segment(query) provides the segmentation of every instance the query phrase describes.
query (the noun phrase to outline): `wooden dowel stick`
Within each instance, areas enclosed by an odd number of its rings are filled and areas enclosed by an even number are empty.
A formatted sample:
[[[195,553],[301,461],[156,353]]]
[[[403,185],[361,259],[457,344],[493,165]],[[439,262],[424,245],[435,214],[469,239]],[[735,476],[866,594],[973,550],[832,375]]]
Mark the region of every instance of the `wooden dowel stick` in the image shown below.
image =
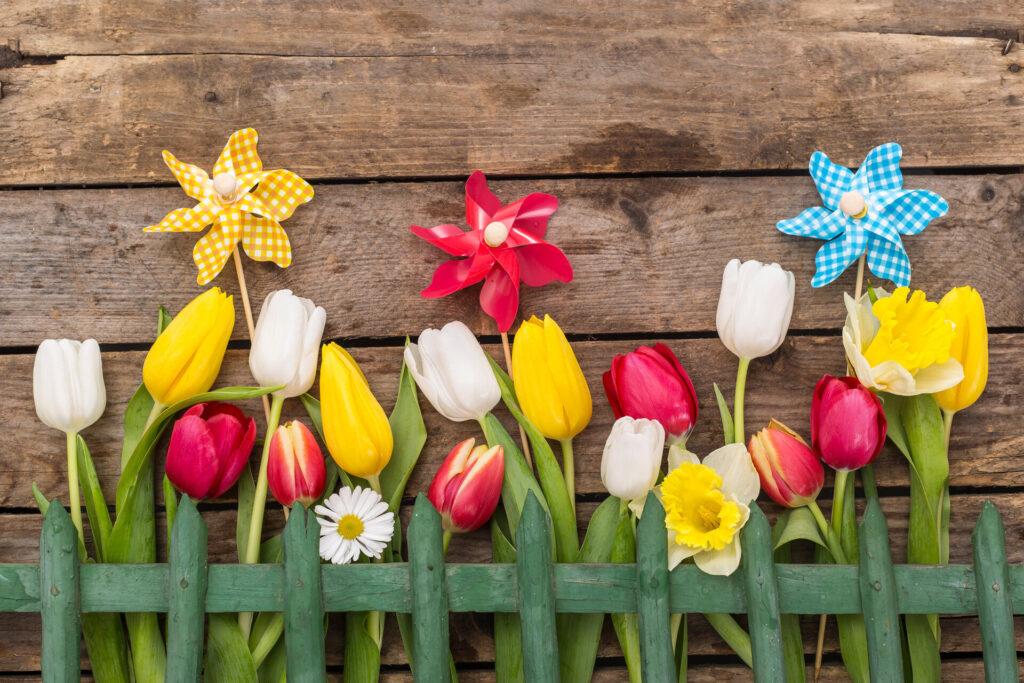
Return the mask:
[[[255,333],[255,327],[242,262],[237,244],[233,251],[233,258],[238,280],[240,291],[250,342],[253,340]],[[267,395],[262,395],[262,401],[266,418],[269,422],[270,416],[270,404]],[[269,434],[267,438],[271,438]]]

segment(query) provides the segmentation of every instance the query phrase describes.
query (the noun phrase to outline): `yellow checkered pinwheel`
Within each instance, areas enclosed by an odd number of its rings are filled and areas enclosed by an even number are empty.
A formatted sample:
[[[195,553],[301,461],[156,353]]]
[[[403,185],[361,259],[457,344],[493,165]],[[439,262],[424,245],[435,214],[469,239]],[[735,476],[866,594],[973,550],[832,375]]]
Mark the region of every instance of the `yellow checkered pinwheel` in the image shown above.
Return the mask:
[[[198,270],[197,283],[204,286],[219,274],[239,242],[248,256],[257,261],[271,261],[283,268],[290,265],[292,256],[289,239],[279,222],[290,217],[297,207],[313,198],[313,188],[295,173],[282,169],[264,171],[257,151],[258,135],[255,129],[247,128],[233,133],[213,168],[212,178],[202,169],[180,161],[167,150],[163,150],[163,159],[187,195],[199,202],[195,207],[174,209],[159,224],[145,228],[145,232],[197,232],[214,222],[214,227],[195,244],[193,258]]]

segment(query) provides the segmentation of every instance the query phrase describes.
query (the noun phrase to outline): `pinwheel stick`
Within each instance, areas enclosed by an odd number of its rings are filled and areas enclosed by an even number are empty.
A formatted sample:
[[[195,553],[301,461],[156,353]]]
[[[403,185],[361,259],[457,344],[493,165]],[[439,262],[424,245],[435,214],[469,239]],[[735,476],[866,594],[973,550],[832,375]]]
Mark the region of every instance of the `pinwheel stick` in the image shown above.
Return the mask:
[[[239,285],[240,291],[250,342],[252,341],[255,335],[255,326],[244,273],[243,265],[237,244],[233,251],[233,258]],[[270,404],[267,395],[262,395],[262,401],[266,418],[269,422],[270,416]]]
[[[500,332],[507,371],[511,377],[512,371],[512,363],[510,347],[508,336],[506,331]],[[522,425],[519,425],[519,432],[524,455],[529,466],[532,470],[533,465],[529,447],[529,443]]]

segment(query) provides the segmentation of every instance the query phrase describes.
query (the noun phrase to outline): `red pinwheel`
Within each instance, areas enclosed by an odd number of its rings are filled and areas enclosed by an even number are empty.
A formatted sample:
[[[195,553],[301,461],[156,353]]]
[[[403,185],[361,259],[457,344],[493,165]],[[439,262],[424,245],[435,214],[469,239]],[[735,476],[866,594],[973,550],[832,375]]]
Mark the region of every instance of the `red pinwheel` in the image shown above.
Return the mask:
[[[558,207],[557,197],[536,192],[505,206],[489,189],[483,172],[475,171],[466,182],[466,220],[471,230],[465,231],[455,224],[444,224],[429,229],[415,225],[410,227],[413,233],[449,254],[460,258],[445,262],[436,269],[432,281],[420,294],[427,298],[440,298],[483,281],[479,303],[486,314],[494,318],[501,332],[507,332],[517,317],[520,281],[531,287],[543,286],[555,280],[568,283],[573,277],[572,266],[563,252],[555,246],[544,241],[548,220]]]

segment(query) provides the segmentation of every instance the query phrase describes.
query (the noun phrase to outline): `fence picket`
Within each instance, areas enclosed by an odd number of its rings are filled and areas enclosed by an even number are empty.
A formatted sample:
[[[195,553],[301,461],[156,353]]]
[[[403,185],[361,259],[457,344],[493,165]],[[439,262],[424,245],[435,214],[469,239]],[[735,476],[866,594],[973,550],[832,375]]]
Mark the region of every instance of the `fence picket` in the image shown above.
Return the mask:
[[[79,562],[77,533],[68,514],[60,504],[54,501],[50,505],[44,520],[41,534],[40,579],[40,609],[42,617],[42,678],[49,683],[74,683],[80,679],[80,665]]]
[[[442,545],[442,533],[440,516],[425,495],[419,494],[416,500],[408,534],[410,576],[412,592],[413,647],[413,673],[416,681],[434,682],[447,680],[449,675],[448,660],[449,616],[445,583],[445,566]]]
[[[896,582],[892,564],[886,520],[876,498],[869,498],[859,532],[860,558],[860,592],[867,637],[870,673],[873,683],[899,683],[904,681],[899,618],[897,608]]]
[[[554,576],[551,547],[551,533],[547,516],[534,494],[529,492],[516,534],[518,591],[525,679],[531,683],[558,683],[559,672],[554,589]]]
[[[290,515],[284,534],[285,592],[284,616],[287,676],[290,681],[326,681],[325,626],[319,550],[319,525],[313,512],[307,510],[300,504],[296,504]]]
[[[675,676],[671,636],[669,604],[669,578],[667,554],[667,535],[665,525],[665,513],[662,505],[653,493],[649,493],[637,531],[637,555],[636,560],[637,582],[637,606],[643,676],[644,680],[659,681],[675,680]]]
[[[1012,606],[1010,596],[1011,590],[1005,547],[1005,533],[1001,517],[993,504],[986,500],[972,536],[978,601],[978,612],[981,630],[984,663],[987,681],[1003,681],[1018,680],[1018,666],[1016,657]]]
[[[779,595],[771,542],[771,530],[767,519],[756,503],[751,503],[750,517],[741,535],[742,564],[746,593],[748,619],[752,648],[754,676],[757,683],[774,683],[785,679],[785,673],[782,644]]]
[[[167,622],[167,683],[195,683],[199,681],[202,669],[205,617],[205,602],[207,586],[207,550],[208,530],[192,500],[186,494],[181,500],[172,530],[172,540],[170,545],[168,598],[169,602]]]

